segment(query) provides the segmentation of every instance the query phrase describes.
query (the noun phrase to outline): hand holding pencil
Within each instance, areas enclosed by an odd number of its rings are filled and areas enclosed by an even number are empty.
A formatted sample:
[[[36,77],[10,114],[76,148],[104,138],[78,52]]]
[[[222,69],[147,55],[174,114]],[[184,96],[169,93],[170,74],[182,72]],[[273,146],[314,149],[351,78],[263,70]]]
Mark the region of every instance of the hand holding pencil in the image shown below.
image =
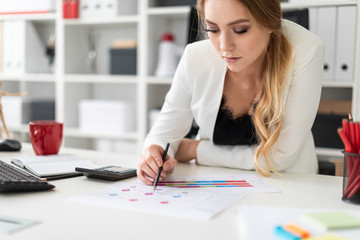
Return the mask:
[[[168,142],[163,153],[162,160],[163,163],[159,168],[156,178],[154,182],[154,186],[153,190],[155,191],[157,187],[159,181],[160,175],[163,169],[163,164],[165,163],[167,154],[170,144]]]
[[[137,177],[144,183],[152,186],[159,172],[159,169],[162,165],[163,169],[160,173],[159,180],[163,178],[168,174],[173,172],[177,162],[173,157],[172,159],[169,155],[165,155],[165,163],[163,163],[164,152],[164,148],[167,148],[160,145],[153,144],[146,148],[142,157],[140,161],[137,166]]]

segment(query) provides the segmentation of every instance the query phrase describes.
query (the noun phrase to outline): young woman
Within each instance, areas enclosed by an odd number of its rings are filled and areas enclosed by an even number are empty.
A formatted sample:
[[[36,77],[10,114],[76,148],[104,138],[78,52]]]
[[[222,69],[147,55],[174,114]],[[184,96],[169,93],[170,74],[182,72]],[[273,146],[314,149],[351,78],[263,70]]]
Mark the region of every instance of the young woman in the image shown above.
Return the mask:
[[[317,162],[311,129],[317,110],[321,92],[324,46],[319,38],[299,25],[281,18],[280,0],[198,0],[197,7],[209,39],[188,45],[180,62],[159,117],[146,139],[144,154],[138,165],[137,173],[140,180],[147,184],[151,185],[162,163],[163,149],[168,141],[171,145],[161,175],[163,177],[172,172],[177,161],[189,161],[195,158],[199,165],[220,166],[250,170],[255,169],[262,175],[269,176],[271,172],[283,171],[309,173],[317,173]],[[196,140],[183,138],[189,130],[194,118],[199,127],[199,132]]]

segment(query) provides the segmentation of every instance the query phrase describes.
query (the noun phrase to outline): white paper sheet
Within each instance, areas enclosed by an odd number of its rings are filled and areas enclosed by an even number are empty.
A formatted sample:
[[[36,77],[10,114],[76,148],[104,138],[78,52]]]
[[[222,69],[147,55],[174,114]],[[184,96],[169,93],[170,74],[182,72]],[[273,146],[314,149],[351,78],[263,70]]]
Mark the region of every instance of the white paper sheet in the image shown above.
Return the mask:
[[[209,219],[215,215],[238,201],[245,196],[241,193],[252,192],[273,192],[277,190],[268,186],[254,175],[250,174],[248,175],[212,176],[174,176],[168,177],[163,181],[186,181],[190,182],[197,181],[217,181],[226,180],[231,181],[238,180],[242,180],[252,186],[218,187],[211,187],[200,185],[194,188],[167,186],[158,186],[154,192],[152,186],[148,186],[136,180],[129,182],[118,182],[100,190],[87,194],[70,198],[69,200],[83,203],[122,209],[129,210],[182,217],[198,219]]]

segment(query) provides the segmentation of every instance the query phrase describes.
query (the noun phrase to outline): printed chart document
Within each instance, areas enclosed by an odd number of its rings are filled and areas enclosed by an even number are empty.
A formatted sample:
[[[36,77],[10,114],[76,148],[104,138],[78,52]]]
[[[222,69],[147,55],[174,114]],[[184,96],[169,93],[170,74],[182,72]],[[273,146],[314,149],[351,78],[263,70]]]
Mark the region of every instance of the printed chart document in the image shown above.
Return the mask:
[[[167,177],[161,181],[155,191],[153,191],[153,186],[148,186],[137,180],[129,182],[118,182],[107,187],[91,193],[70,198],[69,200],[83,203],[115,208],[181,217],[199,219],[209,219],[220,212],[234,204],[244,197],[243,193],[252,192],[278,192],[278,190],[268,186],[253,174],[247,175],[207,176],[175,176]]]
[[[74,155],[66,154],[61,154],[59,155],[49,155],[26,157],[21,157],[13,158],[11,162],[16,165],[33,174],[39,177],[46,177],[62,175],[83,175],[80,173],[75,171],[76,167],[90,168],[94,168],[99,167],[89,160],[82,159],[82,158]]]

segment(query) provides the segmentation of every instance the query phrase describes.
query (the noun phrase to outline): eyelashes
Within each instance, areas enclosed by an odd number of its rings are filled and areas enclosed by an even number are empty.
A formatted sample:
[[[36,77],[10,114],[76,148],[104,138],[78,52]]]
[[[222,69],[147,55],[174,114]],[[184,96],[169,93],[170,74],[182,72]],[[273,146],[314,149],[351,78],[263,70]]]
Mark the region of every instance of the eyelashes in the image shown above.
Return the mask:
[[[220,30],[214,29],[205,29],[205,32],[209,32],[214,33],[218,32]]]
[[[234,33],[239,34],[243,34],[247,32],[248,32],[249,28],[245,28],[245,29],[238,30],[234,29],[234,31],[233,29]],[[206,27],[205,32],[215,33],[219,32],[219,29],[207,28]]]
[[[238,30],[234,30],[235,33],[239,34],[243,34],[247,32],[249,28],[244,28],[246,29]]]

